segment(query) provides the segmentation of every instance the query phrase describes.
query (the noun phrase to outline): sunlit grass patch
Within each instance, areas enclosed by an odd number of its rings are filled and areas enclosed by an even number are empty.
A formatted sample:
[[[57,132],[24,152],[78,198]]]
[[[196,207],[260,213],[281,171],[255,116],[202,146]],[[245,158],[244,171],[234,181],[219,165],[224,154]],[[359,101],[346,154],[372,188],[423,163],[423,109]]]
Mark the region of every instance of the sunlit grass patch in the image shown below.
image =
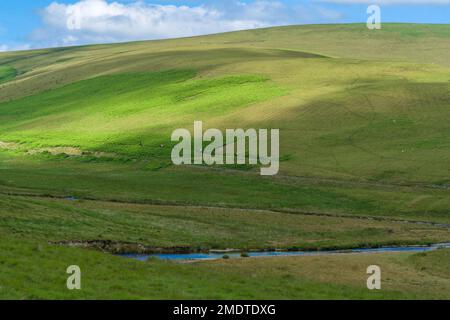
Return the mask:
[[[276,86],[265,77],[252,75],[229,76],[209,79],[197,79],[195,71],[185,70],[173,70],[153,73],[135,73],[103,76],[83,81],[14,101],[0,104],[0,131],[4,140],[20,141],[33,145],[63,147],[74,146],[87,149],[108,150],[125,154],[132,153],[137,154],[151,151],[151,147],[158,149],[161,143],[165,143],[173,130],[183,125],[190,125],[196,119],[208,119],[225,114],[231,110],[284,94],[284,90]]]
[[[17,74],[17,71],[13,67],[5,65],[0,65],[0,84],[11,80],[15,78]]]

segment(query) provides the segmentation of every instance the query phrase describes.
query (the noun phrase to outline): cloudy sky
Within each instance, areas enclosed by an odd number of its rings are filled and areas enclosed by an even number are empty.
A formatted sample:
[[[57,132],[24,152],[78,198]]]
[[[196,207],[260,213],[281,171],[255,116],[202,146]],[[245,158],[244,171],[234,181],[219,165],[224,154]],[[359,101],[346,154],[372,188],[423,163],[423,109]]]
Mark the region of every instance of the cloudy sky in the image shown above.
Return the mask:
[[[210,0],[64,0],[20,0],[8,1],[0,1],[0,51],[84,44],[179,37],[280,25],[318,23],[366,22],[367,18],[366,10],[369,4],[378,3],[381,7],[383,21],[388,22],[450,23],[450,0]]]

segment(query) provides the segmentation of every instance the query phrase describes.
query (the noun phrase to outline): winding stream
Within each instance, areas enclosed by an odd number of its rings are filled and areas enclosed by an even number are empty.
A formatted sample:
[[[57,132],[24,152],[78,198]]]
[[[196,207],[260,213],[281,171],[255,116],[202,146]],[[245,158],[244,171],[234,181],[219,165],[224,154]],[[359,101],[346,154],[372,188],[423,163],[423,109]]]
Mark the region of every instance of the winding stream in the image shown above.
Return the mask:
[[[403,252],[423,252],[446,248],[450,248],[450,243],[444,243],[440,244],[436,244],[428,246],[410,246],[392,247],[370,248],[365,249],[363,248],[344,250],[316,251],[258,251],[245,253],[249,257],[275,257],[298,256],[330,255],[356,253],[374,253]],[[119,256],[144,261],[150,258],[157,258],[163,260],[172,260],[179,261],[188,260],[192,261],[199,260],[212,260],[223,259],[224,255],[228,256],[231,259],[241,258],[241,252],[212,252],[208,253],[171,254],[123,254]]]

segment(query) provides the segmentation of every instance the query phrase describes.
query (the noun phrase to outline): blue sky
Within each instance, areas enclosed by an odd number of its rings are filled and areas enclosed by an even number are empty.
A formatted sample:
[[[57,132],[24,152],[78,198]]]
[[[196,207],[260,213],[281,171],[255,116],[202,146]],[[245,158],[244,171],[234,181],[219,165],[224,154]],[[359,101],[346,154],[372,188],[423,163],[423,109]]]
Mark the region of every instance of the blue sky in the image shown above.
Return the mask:
[[[113,1],[103,0],[15,0],[0,2],[0,51],[82,44],[168,38],[279,25],[317,23],[365,22],[367,18],[366,10],[369,4],[378,3],[382,10],[382,22],[450,23],[450,0],[209,0],[117,0]]]

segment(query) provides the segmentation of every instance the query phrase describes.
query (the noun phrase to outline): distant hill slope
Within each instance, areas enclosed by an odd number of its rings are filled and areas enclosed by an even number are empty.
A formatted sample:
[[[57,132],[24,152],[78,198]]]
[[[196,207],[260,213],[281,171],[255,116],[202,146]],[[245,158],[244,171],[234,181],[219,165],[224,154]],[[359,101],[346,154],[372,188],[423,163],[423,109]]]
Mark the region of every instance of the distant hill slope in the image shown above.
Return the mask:
[[[91,152],[112,152],[133,158],[157,158],[167,162],[170,149],[161,150],[160,145],[170,146],[170,132],[177,127],[191,128],[193,120],[204,120],[207,126],[223,128],[236,127],[281,128],[282,134],[283,173],[295,175],[402,181],[427,181],[445,183],[450,173],[449,158],[450,130],[446,119],[450,118],[450,91],[449,87],[450,25],[383,24],[383,30],[371,31],[362,24],[346,25],[314,25],[271,28],[181,39],[51,49],[0,54],[0,63],[4,70],[16,70],[16,77],[0,85],[0,134],[5,143],[19,143],[24,150],[53,147],[74,147]]]
[[[369,30],[362,24],[350,24],[346,25],[306,25],[281,27],[235,32],[206,36],[169,40],[75,47],[4,53],[0,54],[0,65],[11,65],[22,73],[21,78],[29,81],[20,86],[20,90],[1,88],[0,99],[33,93],[40,89],[49,88],[100,74],[130,71],[143,71],[176,67],[210,69],[220,65],[224,60],[255,59],[255,50],[262,49],[276,49],[271,52],[265,51],[265,55],[275,56],[288,53],[287,51],[304,51],[342,58],[417,62],[422,63],[434,63],[450,67],[450,25],[390,24],[383,24],[383,30]],[[197,60],[185,53],[198,53]],[[219,52],[227,48],[228,52]],[[261,54],[256,57],[261,59]]]

